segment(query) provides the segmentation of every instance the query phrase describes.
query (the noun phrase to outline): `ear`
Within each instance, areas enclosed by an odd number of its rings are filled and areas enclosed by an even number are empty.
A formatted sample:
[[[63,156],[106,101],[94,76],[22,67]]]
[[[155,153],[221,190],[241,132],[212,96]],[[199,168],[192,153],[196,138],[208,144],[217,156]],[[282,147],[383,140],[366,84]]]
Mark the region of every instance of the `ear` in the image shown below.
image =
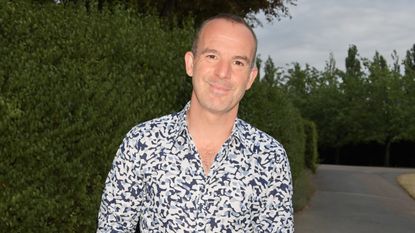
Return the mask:
[[[258,69],[255,65],[251,70],[249,74],[249,79],[246,86],[246,90],[249,90],[250,89],[258,74]]]
[[[194,57],[192,52],[189,51],[185,53],[185,58],[184,56],[185,62],[185,66],[187,75],[191,77],[193,76],[193,65]]]

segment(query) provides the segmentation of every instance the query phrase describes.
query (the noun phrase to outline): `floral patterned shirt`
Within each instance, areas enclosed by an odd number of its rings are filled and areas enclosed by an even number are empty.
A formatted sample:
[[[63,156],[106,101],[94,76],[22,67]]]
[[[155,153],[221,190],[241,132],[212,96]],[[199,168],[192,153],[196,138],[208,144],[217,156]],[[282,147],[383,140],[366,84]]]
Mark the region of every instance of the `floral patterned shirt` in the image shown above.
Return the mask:
[[[200,158],[187,128],[186,115],[189,104],[180,112],[139,124],[130,131],[119,148],[106,181],[98,218],[98,232],[135,232],[138,227],[142,233],[147,232],[268,232],[293,233],[292,183],[289,163],[284,149],[274,138],[237,118],[231,134],[216,156],[207,176],[204,172]]]

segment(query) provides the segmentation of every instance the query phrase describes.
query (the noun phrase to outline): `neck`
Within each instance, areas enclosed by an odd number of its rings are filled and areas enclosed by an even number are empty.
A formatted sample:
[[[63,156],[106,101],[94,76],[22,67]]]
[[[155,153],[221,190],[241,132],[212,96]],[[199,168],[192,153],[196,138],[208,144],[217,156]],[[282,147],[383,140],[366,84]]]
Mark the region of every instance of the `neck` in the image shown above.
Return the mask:
[[[211,145],[222,145],[227,138],[228,138],[232,131],[237,114],[237,108],[233,111],[226,113],[213,113],[202,108],[199,105],[192,102],[187,116],[188,122],[189,131],[198,147],[203,147]]]

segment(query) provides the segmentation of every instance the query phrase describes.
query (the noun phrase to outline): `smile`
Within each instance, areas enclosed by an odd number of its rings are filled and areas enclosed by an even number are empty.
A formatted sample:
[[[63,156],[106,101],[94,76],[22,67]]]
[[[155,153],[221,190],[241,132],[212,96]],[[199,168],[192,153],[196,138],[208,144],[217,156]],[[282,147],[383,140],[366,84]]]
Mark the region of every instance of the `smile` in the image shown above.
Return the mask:
[[[231,88],[220,84],[214,83],[209,83],[209,86],[216,92],[222,92],[220,93],[228,92],[232,89]]]

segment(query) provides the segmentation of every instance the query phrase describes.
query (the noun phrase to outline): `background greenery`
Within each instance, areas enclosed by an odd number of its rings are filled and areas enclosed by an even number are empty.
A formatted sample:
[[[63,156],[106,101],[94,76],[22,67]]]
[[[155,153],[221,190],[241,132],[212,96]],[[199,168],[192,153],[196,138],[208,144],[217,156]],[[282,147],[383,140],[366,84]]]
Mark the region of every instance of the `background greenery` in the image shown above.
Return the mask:
[[[40,1],[10,1],[0,0],[0,214],[0,232],[94,232],[99,204],[104,182],[117,148],[126,132],[137,123],[156,117],[180,110],[189,99],[191,85],[184,72],[183,53],[191,47],[194,24],[190,18],[177,25],[147,14],[140,14],[133,10],[115,6],[110,9],[85,8],[84,5],[44,3]],[[282,142],[287,150],[293,174],[296,198],[305,198],[300,191],[306,177],[306,165],[313,169],[315,164],[306,163],[305,155],[314,134],[305,129],[300,112],[292,103],[285,91],[267,79],[257,82],[241,105],[241,117],[267,132]],[[296,209],[300,207],[296,200]]]
[[[298,63],[294,63],[289,69],[284,69],[274,66],[272,59],[268,58],[265,64],[265,76],[285,92],[300,111],[302,116],[316,123],[318,131],[318,142],[320,151],[327,151],[331,152],[324,155],[325,162],[342,163],[347,162],[362,165],[407,166],[415,167],[415,45],[408,49],[404,58],[401,61],[396,52],[392,53],[393,64],[389,65],[384,57],[377,52],[371,59],[359,57],[357,46],[351,45],[348,50],[348,55],[345,60],[346,71],[339,70],[333,57],[327,62],[325,69],[321,71],[309,66],[301,67]],[[407,149],[401,149],[391,157],[392,148],[394,144]],[[346,153],[340,152],[347,149]],[[358,154],[359,158],[353,154]]]

